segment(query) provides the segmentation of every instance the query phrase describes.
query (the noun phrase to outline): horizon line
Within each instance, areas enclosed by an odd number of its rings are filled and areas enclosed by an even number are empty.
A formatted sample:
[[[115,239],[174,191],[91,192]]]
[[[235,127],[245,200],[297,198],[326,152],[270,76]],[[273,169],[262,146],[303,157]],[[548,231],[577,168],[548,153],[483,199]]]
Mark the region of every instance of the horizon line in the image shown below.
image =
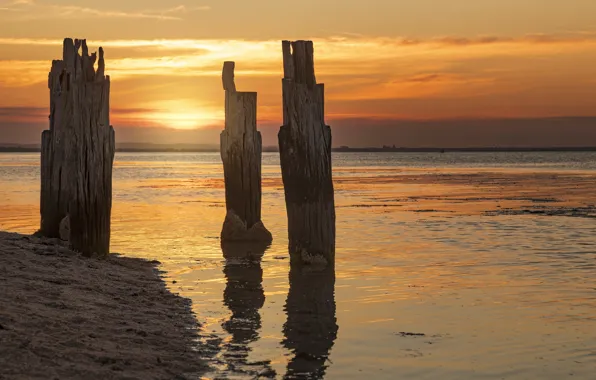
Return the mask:
[[[483,146],[461,147],[448,147],[432,146],[420,147],[376,146],[360,147],[340,146],[332,147],[332,151],[337,152],[408,152],[439,152],[443,153],[452,152],[596,152],[596,146],[591,146],[548,146],[536,147],[522,146],[518,147],[512,146]],[[174,148],[185,143],[169,144],[141,143],[118,143],[116,147],[116,152],[127,153],[177,153],[219,153],[220,150],[217,144],[203,144],[205,147]],[[0,144],[0,153],[37,153],[41,152],[41,147],[34,144]],[[124,144],[151,145],[163,145],[158,148],[143,148],[117,147]],[[270,153],[279,152],[278,147],[274,145],[270,146],[263,146],[263,153]]]

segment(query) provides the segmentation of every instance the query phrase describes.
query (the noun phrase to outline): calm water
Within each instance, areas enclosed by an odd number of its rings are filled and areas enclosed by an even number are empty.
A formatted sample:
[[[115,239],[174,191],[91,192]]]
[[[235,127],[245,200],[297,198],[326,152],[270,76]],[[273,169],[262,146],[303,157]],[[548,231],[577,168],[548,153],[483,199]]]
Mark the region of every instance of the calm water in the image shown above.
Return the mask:
[[[490,153],[448,154],[349,153],[333,155],[337,211],[337,257],[335,273],[290,270],[287,249],[286,216],[277,154],[265,154],[263,164],[263,220],[274,236],[273,245],[263,252],[257,248],[239,250],[221,246],[218,237],[225,213],[222,167],[217,154],[118,154],[115,162],[112,251],[161,261],[170,289],[192,299],[201,328],[201,345],[213,368],[206,378],[320,378],[338,379],[368,377],[372,379],[528,379],[595,378],[596,355],[596,153]],[[0,229],[31,234],[38,227],[39,159],[37,154],[0,154]]]

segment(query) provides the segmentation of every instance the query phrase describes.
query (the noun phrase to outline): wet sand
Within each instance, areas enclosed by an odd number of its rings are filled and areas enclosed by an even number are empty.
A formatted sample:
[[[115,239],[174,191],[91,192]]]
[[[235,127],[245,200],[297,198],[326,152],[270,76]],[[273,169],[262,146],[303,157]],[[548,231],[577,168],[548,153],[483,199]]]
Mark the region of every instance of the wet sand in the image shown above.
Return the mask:
[[[155,267],[159,263],[137,259],[113,256],[105,260],[87,259],[69,250],[60,241],[0,232],[0,379],[198,379],[205,366],[193,346],[196,335],[196,320],[190,309],[190,301],[168,292]]]

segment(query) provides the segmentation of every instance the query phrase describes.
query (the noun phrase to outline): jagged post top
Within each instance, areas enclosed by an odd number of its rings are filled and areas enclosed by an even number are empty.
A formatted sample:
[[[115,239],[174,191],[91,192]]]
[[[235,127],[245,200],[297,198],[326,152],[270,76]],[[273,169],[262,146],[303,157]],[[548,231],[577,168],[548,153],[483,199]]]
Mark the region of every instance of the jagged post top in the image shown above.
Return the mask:
[[[109,81],[109,76],[105,76],[105,68],[104,51],[102,47],[99,47],[99,60],[97,60],[97,52],[89,55],[88,47],[85,39],[79,39],[65,38],[63,42],[63,60],[54,60],[52,63],[52,70],[49,75],[56,74],[61,75],[65,69],[68,73],[72,75],[71,80],[82,78],[87,81],[94,81],[99,82],[104,80]],[[94,65],[96,61],[99,63],[96,71]],[[82,47],[82,53],[78,53]]]
[[[222,79],[223,87],[225,91],[236,92],[236,88],[234,80],[234,76],[235,62],[230,61],[226,61],[223,66]]]
[[[308,86],[312,86],[316,85],[316,81],[314,69],[314,49],[312,41],[299,40],[297,41],[287,41],[282,41],[282,46],[284,69],[284,79],[291,80],[296,83],[308,84]]]

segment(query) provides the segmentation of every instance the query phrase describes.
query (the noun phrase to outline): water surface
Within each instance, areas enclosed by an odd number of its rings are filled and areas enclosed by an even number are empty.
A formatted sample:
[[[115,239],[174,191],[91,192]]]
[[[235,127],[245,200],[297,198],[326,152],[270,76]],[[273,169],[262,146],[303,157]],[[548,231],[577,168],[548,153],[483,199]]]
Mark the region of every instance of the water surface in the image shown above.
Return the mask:
[[[170,289],[192,299],[201,329],[201,346],[213,369],[206,378],[319,378],[340,379],[367,376],[376,379],[414,378],[419,379],[531,379],[593,378],[596,363],[596,153],[338,153],[333,156],[337,214],[337,258],[335,271],[314,272],[290,268],[287,250],[286,215],[277,153],[263,155],[263,221],[275,236],[271,248],[222,246],[218,238],[225,213],[222,165],[217,154],[142,154],[118,153],[115,161],[112,251],[161,261]],[[33,233],[39,224],[39,154],[0,154],[0,230]]]

